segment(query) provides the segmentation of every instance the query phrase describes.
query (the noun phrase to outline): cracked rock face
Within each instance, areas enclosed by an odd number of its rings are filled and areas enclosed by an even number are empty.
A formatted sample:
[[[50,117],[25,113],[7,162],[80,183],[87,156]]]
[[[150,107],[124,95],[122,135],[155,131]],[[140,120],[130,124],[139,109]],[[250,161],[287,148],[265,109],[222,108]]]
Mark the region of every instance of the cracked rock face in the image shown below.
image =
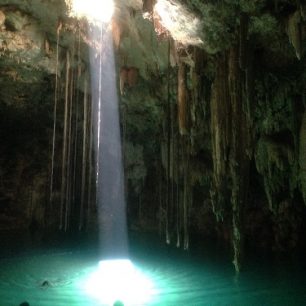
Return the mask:
[[[28,82],[32,81],[37,82],[46,75],[52,75],[56,74],[57,56],[58,58],[58,75],[63,69],[62,59],[64,59],[66,50],[79,55],[84,69],[88,68],[88,48],[93,48],[98,43],[91,39],[91,25],[84,20],[79,21],[75,18],[69,16],[69,10],[64,0],[45,1],[41,0],[21,1],[10,1],[0,0],[0,54],[1,78],[2,82]],[[143,17],[142,0],[125,2],[117,1],[115,14],[113,20],[114,41],[118,57],[118,66],[123,67],[136,67],[143,78],[148,79],[152,74],[156,75],[167,68],[167,56],[168,44],[167,40],[158,40],[152,22]],[[59,50],[57,55],[57,40]],[[81,51],[76,51],[77,47]]]
[[[56,30],[56,24],[50,23],[49,28],[43,25],[43,21],[33,14],[33,11],[28,10],[30,6],[28,7],[22,5],[17,2],[15,3],[10,2],[10,4],[0,6],[1,11],[0,16],[1,31],[0,32],[0,63],[1,69],[0,76],[2,89],[1,94],[2,98],[1,103],[9,104],[14,102],[12,98],[8,99],[4,98],[15,96],[14,91],[17,91],[26,86],[27,83],[30,88],[32,82],[36,84],[42,82],[47,75],[54,75],[56,65],[54,47],[50,42],[50,38],[54,37]],[[47,8],[42,4],[40,10],[44,12]],[[31,8],[34,10],[35,5]]]

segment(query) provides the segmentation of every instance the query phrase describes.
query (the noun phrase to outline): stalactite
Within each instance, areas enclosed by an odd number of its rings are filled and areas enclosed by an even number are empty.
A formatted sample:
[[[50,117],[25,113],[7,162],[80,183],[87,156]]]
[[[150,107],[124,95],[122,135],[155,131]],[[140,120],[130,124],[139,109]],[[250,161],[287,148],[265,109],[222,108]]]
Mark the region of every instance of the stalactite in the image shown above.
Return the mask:
[[[74,96],[75,113],[74,118],[74,149],[73,164],[73,168],[72,193],[72,197],[71,199],[72,203],[76,203],[77,194],[79,190],[77,186],[78,180],[77,170],[78,166],[78,156],[79,134],[78,132],[79,118],[80,90],[76,90],[76,94]],[[81,30],[79,26],[78,31],[77,54],[77,71],[75,85],[76,83],[75,89],[80,88],[81,84],[80,85],[80,80],[82,71],[81,54]]]
[[[54,98],[53,123],[53,129],[52,146],[51,167],[50,188],[50,196],[49,201],[52,209],[53,201],[53,190],[54,170],[54,165],[55,149],[56,131],[57,111],[58,91],[58,70],[59,50],[59,43],[60,33],[62,25],[63,24],[59,23],[57,30],[56,52],[56,58],[55,77],[55,81]]]
[[[114,45],[118,50],[120,46],[122,32],[121,27],[122,27],[119,21],[114,18],[113,18],[112,23],[112,27],[113,39]]]
[[[174,193],[175,181],[175,137],[174,122],[175,118],[174,109],[174,105],[175,104],[171,103],[170,108],[170,112],[171,118],[170,122],[171,126],[171,131],[170,140],[171,138],[170,152],[171,156],[170,157],[170,173],[171,183],[170,190],[171,188],[170,207],[170,217],[171,215],[170,222],[171,229],[174,233],[175,231],[175,221],[174,217],[175,213],[175,206],[174,208],[175,197]]]
[[[299,133],[299,175],[301,187],[301,192],[303,196],[304,200],[304,203],[306,203],[306,111],[304,111],[304,113]]]
[[[98,187],[100,171],[100,165],[99,161],[100,151],[100,142],[101,132],[100,128],[102,105],[101,95],[102,93],[102,58],[103,56],[102,51],[101,49],[98,55],[98,60],[97,62],[99,66],[98,79],[98,103],[97,108],[95,111],[97,112],[95,120],[95,129],[96,127],[95,136],[96,141],[95,148],[96,152],[95,157],[96,157],[95,161],[96,181],[96,192],[98,188]],[[102,47],[103,37],[103,27],[101,22],[100,35],[100,44]],[[98,200],[96,196],[96,201]]]
[[[232,111],[231,116],[232,123],[231,125],[232,129],[231,138],[230,161],[231,189],[232,219],[233,233],[232,239],[234,254],[234,258],[233,262],[236,270],[238,273],[240,270],[241,264],[243,257],[243,238],[244,234],[243,223],[243,213],[244,207],[247,201],[249,174],[250,157],[248,153],[250,150],[250,130],[246,114],[243,109],[243,104],[246,103],[246,99],[244,76],[238,65],[238,48],[234,47],[230,50],[228,62],[229,62],[229,73],[228,77],[231,106]]]
[[[122,67],[120,70],[120,78],[119,76],[120,85],[119,83],[120,91],[121,95],[124,95],[125,91],[125,84],[129,83],[128,82],[128,69],[126,67]]]
[[[142,193],[141,189],[143,189],[143,181],[142,183],[142,187],[140,189],[138,197],[138,219],[140,224],[141,224],[143,216],[142,209]]]
[[[138,79],[138,75],[139,73],[137,68],[135,67],[129,67],[127,75],[127,81],[128,85],[130,88],[135,86],[137,83]]]
[[[77,50],[77,83],[79,86],[79,80],[81,76],[82,71],[81,58],[81,30],[79,25],[78,29],[78,33]]]
[[[176,157],[176,232],[177,238],[176,247],[179,248],[181,244],[181,216],[180,193],[180,183],[179,185],[180,177],[180,136],[178,132],[177,134],[177,138]]]
[[[218,60],[216,71],[216,76],[211,91],[210,110],[211,108],[211,131],[212,147],[213,169],[213,179],[211,189],[211,197],[214,214],[216,215],[217,220],[222,220],[224,216],[224,202],[228,192],[228,186],[226,177],[228,172],[228,157],[230,145],[230,141],[231,121],[230,123],[231,109],[229,95],[227,76],[228,75],[227,60],[225,55],[222,55]]]
[[[87,224],[90,224],[90,220],[92,207],[91,202],[92,204],[91,192],[92,194],[92,177],[93,169],[92,164],[93,144],[93,126],[92,128],[93,121],[92,106],[91,108],[92,103],[89,103],[88,110],[88,119],[89,117],[88,124],[89,141],[88,156],[89,154],[88,161],[88,186],[87,201],[88,205],[87,216]]]
[[[217,66],[216,76],[212,87],[211,98],[211,122],[212,144],[213,168],[213,180],[211,188],[211,196],[214,212],[218,220],[222,219],[226,217],[226,223],[231,222],[229,217],[231,214],[232,232],[232,239],[234,255],[233,261],[236,271],[239,271],[243,255],[243,211],[247,199],[251,145],[250,140],[250,120],[249,122],[247,83],[246,78],[250,63],[246,60],[246,65],[244,71],[240,67],[241,48],[237,47],[232,47],[228,53],[219,58]],[[231,210],[227,206],[231,202]]]
[[[75,146],[73,140],[74,129],[75,125],[73,125],[73,116],[74,100],[76,89],[75,72],[75,68],[70,68],[69,102],[69,116],[68,137],[68,141],[67,164],[67,178],[66,201],[66,206],[65,229],[66,232],[70,226],[71,220],[71,216],[73,208],[72,194],[73,190],[72,191],[73,185],[73,162],[72,164],[73,159]],[[75,48],[73,44],[73,48],[71,58],[71,62],[74,58]],[[74,61],[71,66],[75,66]]]
[[[241,13],[240,18],[239,37],[240,40],[239,45],[239,61],[240,67],[243,71],[244,70],[247,68],[247,60],[248,51],[247,53],[248,47],[248,32],[249,18],[247,14],[245,13]]]
[[[66,200],[65,221],[65,231],[67,231],[69,227],[70,223],[72,205],[71,200],[71,190],[72,186],[71,181],[72,174],[71,176],[72,145],[73,147],[72,138],[72,119],[73,101],[74,75],[74,71],[75,70],[71,69],[70,76],[70,82],[69,103],[69,115],[68,136],[68,142],[67,163],[67,177],[66,182],[67,180],[66,195]]]
[[[65,91],[65,102],[64,119],[63,140],[62,162],[62,171],[61,180],[62,178],[61,187],[61,199],[60,220],[60,229],[63,229],[64,223],[64,212],[65,206],[66,184],[66,175],[67,145],[67,141],[68,119],[68,107],[69,85],[69,81],[70,59],[69,52],[67,49],[66,56],[66,70]]]
[[[126,148],[127,128],[127,122],[126,115],[127,109],[126,105],[123,105],[122,110],[122,151],[125,152],[126,152]],[[127,199],[128,197],[128,179],[126,174],[124,177],[124,185],[125,195]],[[124,154],[123,157],[124,161],[124,165],[126,165],[126,154]]]
[[[299,60],[301,59],[302,51],[302,31],[301,26],[302,28],[301,21],[301,12],[302,11],[298,10],[291,15],[290,15],[288,20],[287,31],[289,39],[289,40],[294,48],[296,53],[296,55]]]
[[[124,96],[126,87],[130,88],[135,86],[137,84],[138,76],[139,73],[137,68],[135,67],[127,67],[125,66],[120,69],[119,80],[119,82],[120,94]]]
[[[190,67],[191,83],[191,97],[190,102],[191,100],[190,115],[190,132],[191,142],[191,146],[193,149],[195,145],[194,140],[195,142],[195,136],[197,133],[197,125],[199,121],[198,116],[198,112],[197,108],[199,103],[199,80],[198,73],[199,73],[195,67],[199,65],[199,57],[198,53],[197,48],[194,48],[193,51],[194,67]]]
[[[163,179],[162,174],[162,164],[161,164],[159,172],[159,186],[158,190],[159,196],[159,234],[161,238],[163,234],[163,221],[164,217],[163,200],[163,192],[162,183]]]
[[[88,110],[87,109],[88,100],[87,99],[87,83],[85,78],[84,85],[84,90],[83,111],[83,140],[82,161],[82,171],[81,182],[82,180],[81,187],[81,196],[80,215],[79,230],[81,230],[84,226],[84,215],[85,195],[86,173],[86,161],[87,157],[86,153],[87,143],[87,124],[88,126],[87,119],[88,121],[87,114]]]
[[[189,164],[190,150],[190,146],[189,139],[185,136],[183,136],[183,165],[184,169],[182,170],[184,171],[183,176],[183,229],[184,237],[183,235],[184,241],[184,250],[188,250],[189,248],[189,233],[188,226],[189,207],[190,203],[189,202],[190,198],[189,173]]]
[[[178,113],[179,131],[181,135],[186,135],[187,133],[187,114],[186,116],[187,110],[187,95],[186,74],[186,65],[183,61],[179,61],[178,72]]]
[[[170,243],[169,221],[170,219],[170,212],[171,190],[170,164],[171,160],[171,108],[170,87],[170,41],[168,41],[168,60],[167,81],[167,189],[166,220],[166,241],[169,245]]]
[[[176,224],[177,240],[176,244],[178,248],[182,242],[184,250],[189,250],[189,218],[190,196],[190,173],[189,162],[191,151],[191,142],[192,132],[190,123],[192,119],[192,104],[187,106],[187,98],[188,94],[187,85],[187,68],[185,63],[180,58],[179,62],[177,84],[177,128],[178,132],[177,135],[178,139],[177,143],[180,144],[180,150],[176,152],[177,156],[177,167],[182,169],[177,171],[177,188],[178,186],[177,194],[176,211],[177,215]]]
[[[78,163],[78,143],[79,139],[78,135],[79,135],[78,131],[79,117],[79,92],[78,90],[75,99],[75,103],[74,126],[74,138],[73,136],[74,142],[74,148],[73,161],[72,188],[72,200],[71,198],[72,203],[76,203],[77,192],[78,190],[77,185],[78,177],[77,173]],[[79,78],[77,78],[77,84],[79,84]]]
[[[241,191],[241,180],[247,179],[244,177],[240,177],[239,165],[236,165],[239,159],[240,150],[245,148],[238,148],[237,145],[240,129],[241,120],[241,116],[238,112],[242,112],[241,97],[241,90],[239,82],[241,81],[239,74],[238,68],[235,62],[237,59],[237,55],[234,49],[231,49],[229,60],[229,79],[230,93],[232,108],[232,115],[233,121],[232,132],[231,155],[230,154],[231,164],[231,175],[233,180],[232,185],[232,195],[231,199],[232,205],[232,217],[233,235],[232,239],[233,241],[234,259],[233,261],[236,271],[240,271],[241,259],[242,240],[241,225]]]
[[[247,106],[247,110],[246,110],[248,118],[248,121],[251,127],[253,124],[253,120],[254,104],[255,106],[254,99],[255,95],[254,90],[254,54],[253,45],[249,44],[248,45],[248,54],[247,56],[248,60],[247,67],[245,73],[245,78],[246,76],[245,82],[246,90]]]

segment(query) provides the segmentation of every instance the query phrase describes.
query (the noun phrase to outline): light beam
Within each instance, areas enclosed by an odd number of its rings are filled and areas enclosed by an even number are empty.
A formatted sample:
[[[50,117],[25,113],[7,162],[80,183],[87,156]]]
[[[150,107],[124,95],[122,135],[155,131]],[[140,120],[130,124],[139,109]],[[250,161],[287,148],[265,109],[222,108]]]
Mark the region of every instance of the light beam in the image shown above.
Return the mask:
[[[114,5],[113,0],[68,0],[71,7],[71,13],[72,15],[80,18],[81,17],[85,17],[89,20],[98,22],[99,21],[105,22],[109,22],[111,19],[114,12]]]
[[[97,271],[91,275],[85,285],[86,292],[104,305],[118,305],[122,302],[125,306],[146,305],[152,295],[153,285],[152,281],[136,268],[128,258],[128,244],[126,214],[126,205],[124,193],[124,178],[119,115],[119,105],[116,70],[111,29],[107,23],[111,18],[114,8],[113,2],[109,0],[73,0],[71,9],[75,16],[80,17],[84,16],[90,21],[96,23],[92,31],[92,40],[98,42],[99,50],[91,48],[91,88],[93,105],[96,158],[97,173],[96,192],[100,230],[101,256],[104,260],[100,262]]]

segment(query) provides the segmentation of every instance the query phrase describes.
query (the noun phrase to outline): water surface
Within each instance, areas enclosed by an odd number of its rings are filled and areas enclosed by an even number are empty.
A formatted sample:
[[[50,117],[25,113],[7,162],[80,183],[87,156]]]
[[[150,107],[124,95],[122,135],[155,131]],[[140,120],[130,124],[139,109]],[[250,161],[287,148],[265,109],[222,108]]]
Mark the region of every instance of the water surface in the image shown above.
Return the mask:
[[[130,257],[132,261],[154,284],[152,295],[146,305],[167,305],[215,306],[274,305],[305,305],[306,295],[305,264],[296,260],[277,260],[270,258],[255,256],[245,263],[244,271],[238,275],[234,272],[229,256],[224,248],[209,244],[194,251],[184,252],[165,246],[152,236],[135,237],[131,234],[130,243]],[[90,275],[96,271],[99,259],[99,253],[95,239],[73,239],[69,238],[65,241],[58,239],[37,243],[30,244],[28,239],[1,237],[0,276],[0,306],[18,306],[21,302],[26,301],[32,306],[94,306],[103,305],[96,299],[88,295],[85,289],[85,284]]]

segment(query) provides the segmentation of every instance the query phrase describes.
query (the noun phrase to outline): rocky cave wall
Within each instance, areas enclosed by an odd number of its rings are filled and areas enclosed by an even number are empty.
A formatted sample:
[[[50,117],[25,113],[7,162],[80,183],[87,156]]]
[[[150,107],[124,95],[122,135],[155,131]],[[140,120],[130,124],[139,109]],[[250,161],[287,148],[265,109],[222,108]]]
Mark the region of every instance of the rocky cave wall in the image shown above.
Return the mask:
[[[239,270],[245,247],[257,247],[287,252],[305,245],[306,162],[305,65],[305,4],[301,1],[246,1],[186,1],[183,6],[179,1],[163,1],[182,12],[181,25],[171,28],[154,7],[155,1],[140,1],[116,2],[116,10],[112,24],[116,56],[127,196],[129,227],[140,230],[159,230],[168,243],[188,249],[190,236],[198,235],[217,238],[232,245],[235,268]],[[88,39],[93,28],[85,19],[79,20],[68,16],[68,8],[63,1],[8,1],[0,0],[0,83],[0,131],[1,135],[0,158],[0,217],[2,230],[33,227],[89,228],[95,226],[94,169],[91,124],[89,50],[97,52],[96,42]],[[194,19],[195,30],[185,24]],[[54,127],[54,103],[57,107]]]

